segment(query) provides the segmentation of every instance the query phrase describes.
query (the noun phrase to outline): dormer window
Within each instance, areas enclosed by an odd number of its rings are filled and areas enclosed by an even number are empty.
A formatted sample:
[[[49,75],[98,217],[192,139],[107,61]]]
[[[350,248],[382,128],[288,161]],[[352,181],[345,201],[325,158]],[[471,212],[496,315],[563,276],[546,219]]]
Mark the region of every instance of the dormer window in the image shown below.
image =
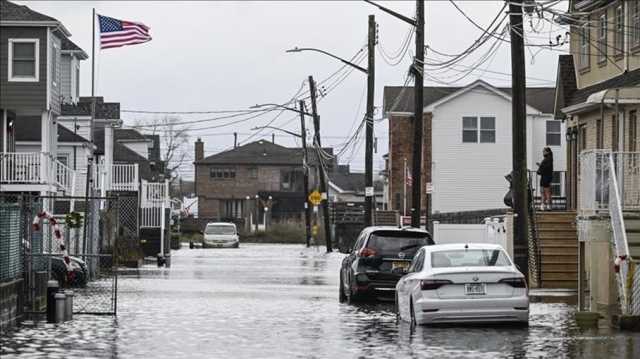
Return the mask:
[[[39,39],[8,39],[8,81],[13,82],[39,82]]]

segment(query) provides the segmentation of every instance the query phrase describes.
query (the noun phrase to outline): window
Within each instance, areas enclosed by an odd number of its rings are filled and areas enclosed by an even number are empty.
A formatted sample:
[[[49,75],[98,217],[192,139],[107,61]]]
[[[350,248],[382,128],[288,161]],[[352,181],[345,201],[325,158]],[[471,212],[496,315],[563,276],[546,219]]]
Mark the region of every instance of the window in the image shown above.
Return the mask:
[[[495,143],[496,141],[495,117],[481,117],[480,140],[481,143]]]
[[[463,117],[463,143],[478,143],[478,132],[477,134],[478,126],[478,122],[477,117]]]
[[[235,177],[235,171],[234,169],[224,168],[212,168],[210,171],[210,177],[216,179],[234,179]]]
[[[496,139],[496,132],[495,117],[480,117],[480,128],[478,128],[478,117],[463,117],[463,143],[495,143]]]
[[[489,249],[459,249],[454,250],[449,250],[433,252],[431,254],[431,266],[434,268],[458,267],[475,266],[481,267],[492,266],[510,266],[511,262],[504,251],[497,249],[493,250]]]
[[[546,146],[561,146],[561,121],[550,120],[546,122]]]
[[[424,250],[420,250],[416,256],[414,258],[408,270],[409,273],[416,272],[418,272],[422,270],[424,262],[425,252]]]
[[[562,196],[562,172],[554,171],[553,173],[551,185],[551,190],[552,196]]]
[[[601,119],[597,119],[596,124],[596,148],[598,149],[602,149],[603,147],[603,124]]]
[[[58,73],[57,69],[59,56],[58,48],[55,42],[52,46],[51,57],[51,69],[50,67],[51,74],[50,72],[51,79],[53,86],[57,86],[58,82]]]
[[[630,43],[631,47],[640,47],[640,1],[636,0],[630,3],[630,7],[629,12],[630,10],[631,32],[631,36]]]
[[[637,112],[634,110],[629,113],[629,151],[634,152],[638,150],[638,128],[637,130],[638,125]]]
[[[580,37],[579,56],[580,62],[579,60],[579,65],[580,69],[587,69],[590,65],[590,38],[589,21],[587,21],[579,30]]]
[[[248,177],[252,179],[257,179],[258,177],[258,168],[249,168],[248,171]]]
[[[9,53],[8,70],[8,80],[14,82],[39,82],[39,39],[9,39],[8,46]]]
[[[607,22],[606,12],[600,16],[598,32],[598,63],[602,65],[602,64],[606,64],[607,60],[607,29],[608,31]]]
[[[612,151],[618,151],[619,134],[618,129],[618,120],[616,115],[612,115],[611,118],[612,123],[611,130],[612,131],[611,136],[611,147]]]
[[[615,21],[614,44],[614,53],[616,57],[620,57],[623,55],[624,47],[624,14],[622,5],[618,5],[615,10]]]
[[[76,101],[79,97],[80,83],[80,72],[79,67],[76,67],[75,70],[75,93]]]

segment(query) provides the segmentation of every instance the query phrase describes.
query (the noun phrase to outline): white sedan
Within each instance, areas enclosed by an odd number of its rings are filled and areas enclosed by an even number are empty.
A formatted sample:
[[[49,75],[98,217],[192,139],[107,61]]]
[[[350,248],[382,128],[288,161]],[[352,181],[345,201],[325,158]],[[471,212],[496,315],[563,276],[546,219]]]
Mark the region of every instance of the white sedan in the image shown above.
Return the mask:
[[[511,322],[527,325],[529,310],[528,290],[523,274],[516,268],[502,246],[489,244],[447,244],[422,247],[415,255],[407,274],[400,279],[396,287],[396,309],[401,319],[416,324],[489,322]]]

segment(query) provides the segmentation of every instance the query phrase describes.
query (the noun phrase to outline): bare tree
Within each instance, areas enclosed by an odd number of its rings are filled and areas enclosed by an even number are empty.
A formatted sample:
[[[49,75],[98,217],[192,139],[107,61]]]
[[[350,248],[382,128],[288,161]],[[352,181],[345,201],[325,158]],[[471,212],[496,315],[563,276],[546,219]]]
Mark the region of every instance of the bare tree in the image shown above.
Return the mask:
[[[145,134],[155,135],[159,135],[160,139],[160,147],[161,159],[165,165],[165,169],[164,174],[171,184],[178,177],[180,168],[188,162],[188,155],[189,131],[188,127],[180,126],[181,118],[172,116],[163,116],[165,117],[148,120],[138,121],[138,124],[145,126]]]

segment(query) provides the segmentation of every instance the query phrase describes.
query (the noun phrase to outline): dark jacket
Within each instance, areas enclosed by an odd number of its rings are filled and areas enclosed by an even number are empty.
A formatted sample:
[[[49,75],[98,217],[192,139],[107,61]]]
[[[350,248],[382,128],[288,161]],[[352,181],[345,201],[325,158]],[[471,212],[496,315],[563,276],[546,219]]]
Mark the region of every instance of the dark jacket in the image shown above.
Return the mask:
[[[552,177],[554,172],[553,167],[553,159],[550,155],[546,155],[543,160],[540,164],[538,170],[537,169],[537,174],[543,177]]]

